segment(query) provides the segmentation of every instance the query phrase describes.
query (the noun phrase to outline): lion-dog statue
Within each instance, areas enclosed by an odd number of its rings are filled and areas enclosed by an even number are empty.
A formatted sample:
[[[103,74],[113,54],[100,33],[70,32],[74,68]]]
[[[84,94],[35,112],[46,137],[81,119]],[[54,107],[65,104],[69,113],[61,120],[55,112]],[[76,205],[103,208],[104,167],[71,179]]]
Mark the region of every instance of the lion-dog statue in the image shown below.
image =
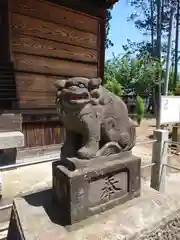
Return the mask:
[[[126,106],[122,99],[109,91],[101,85],[101,78],[96,78],[90,79],[79,77],[74,77],[66,80],[58,80],[54,83],[57,89],[56,104],[58,113],[60,117],[60,121],[65,128],[66,134],[66,138],[61,150],[61,159],[71,158],[84,159],[88,160],[98,156],[105,156],[131,150],[135,144],[135,138],[136,132],[134,123],[128,116],[128,111]]]

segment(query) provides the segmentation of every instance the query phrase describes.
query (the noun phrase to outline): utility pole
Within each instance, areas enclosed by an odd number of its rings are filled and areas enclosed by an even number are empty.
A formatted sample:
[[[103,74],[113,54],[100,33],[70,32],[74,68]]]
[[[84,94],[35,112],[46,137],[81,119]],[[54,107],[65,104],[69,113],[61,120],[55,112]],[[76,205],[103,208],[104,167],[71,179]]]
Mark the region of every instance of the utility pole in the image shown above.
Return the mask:
[[[166,61],[166,72],[164,86],[164,95],[168,95],[168,89],[169,81],[170,65],[171,52],[172,40],[172,30],[173,20],[174,6],[171,4],[170,14],[169,27],[168,43],[168,49]]]
[[[157,0],[156,2],[157,6],[157,31],[156,48],[156,53],[155,55],[160,64],[161,62],[161,40],[162,16],[162,4],[161,0]],[[160,127],[160,107],[161,89],[161,77],[158,71],[157,73],[157,77],[156,75],[157,83],[155,87],[155,92],[156,110],[156,129],[159,129]]]
[[[174,76],[173,87],[176,88],[177,84],[178,66],[178,58],[179,42],[179,18],[180,10],[179,12],[180,8],[179,10],[180,6],[180,0],[177,0],[177,7],[176,22],[176,28],[175,43],[175,61]]]

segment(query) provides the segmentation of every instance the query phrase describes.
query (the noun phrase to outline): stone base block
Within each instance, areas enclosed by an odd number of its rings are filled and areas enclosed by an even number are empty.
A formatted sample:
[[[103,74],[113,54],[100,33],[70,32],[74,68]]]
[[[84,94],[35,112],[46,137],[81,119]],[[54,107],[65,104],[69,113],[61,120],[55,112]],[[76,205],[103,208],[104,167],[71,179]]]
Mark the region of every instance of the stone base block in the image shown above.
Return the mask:
[[[22,129],[22,115],[18,113],[1,113],[0,116],[0,132],[13,132],[18,131],[16,132],[20,131],[21,133]]]
[[[104,212],[88,218],[70,227],[64,227],[60,224],[61,220],[61,217],[59,213],[60,208],[52,203],[52,190],[42,191],[38,193],[31,194],[23,198],[17,198],[14,200],[8,235],[8,240],[59,240],[105,240],[133,240],[171,240],[180,239],[180,202],[170,197],[163,195],[152,189],[143,189],[141,196]]]
[[[19,131],[15,131],[13,132],[0,132],[0,149],[5,149],[14,148],[23,147],[24,145],[24,137],[23,133],[22,133]]]
[[[140,196],[140,165],[141,161],[140,158],[136,157],[131,154],[125,154],[122,158],[121,154],[116,156],[116,160],[110,161],[99,162],[98,159],[94,161],[98,164],[93,163],[89,166],[82,169],[77,169],[73,171],[68,170],[66,166],[60,165],[56,166],[54,162],[53,173],[53,193],[64,221],[64,224],[71,225],[92,215],[97,214],[134,198]]]

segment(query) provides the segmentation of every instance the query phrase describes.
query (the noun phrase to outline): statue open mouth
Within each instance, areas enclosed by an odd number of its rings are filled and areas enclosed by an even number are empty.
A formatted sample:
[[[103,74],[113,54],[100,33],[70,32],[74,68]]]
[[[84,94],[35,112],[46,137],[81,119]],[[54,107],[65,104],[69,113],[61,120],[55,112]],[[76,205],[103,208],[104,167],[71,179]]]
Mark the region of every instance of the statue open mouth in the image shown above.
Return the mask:
[[[69,104],[85,104],[89,102],[90,100],[89,93],[84,89],[85,90],[79,89],[77,87],[77,89],[73,91],[68,89],[64,89],[62,92],[62,97],[63,101]]]
[[[88,95],[86,94],[79,94],[69,93],[71,94],[66,94],[65,99],[66,97],[66,99],[71,101],[72,100],[76,100],[87,99],[88,97]]]

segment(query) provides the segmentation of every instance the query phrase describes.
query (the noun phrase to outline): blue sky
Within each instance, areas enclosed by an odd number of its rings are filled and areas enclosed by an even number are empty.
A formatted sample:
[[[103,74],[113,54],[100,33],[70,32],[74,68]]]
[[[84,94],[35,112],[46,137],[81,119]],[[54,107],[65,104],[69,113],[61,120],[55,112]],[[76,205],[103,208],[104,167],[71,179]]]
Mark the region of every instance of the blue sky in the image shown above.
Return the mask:
[[[143,36],[138,29],[136,29],[132,22],[127,21],[128,16],[130,15],[133,10],[133,8],[129,6],[128,5],[128,0],[119,0],[119,2],[115,4],[115,5],[112,11],[112,19],[110,22],[110,26],[111,26],[109,34],[110,39],[111,39],[114,44],[114,46],[109,48],[106,52],[106,59],[108,59],[112,57],[112,55],[113,51],[115,55],[122,53],[123,53],[123,50],[122,45],[126,44],[127,42],[127,38],[131,39],[133,41],[138,41],[143,40]]]

